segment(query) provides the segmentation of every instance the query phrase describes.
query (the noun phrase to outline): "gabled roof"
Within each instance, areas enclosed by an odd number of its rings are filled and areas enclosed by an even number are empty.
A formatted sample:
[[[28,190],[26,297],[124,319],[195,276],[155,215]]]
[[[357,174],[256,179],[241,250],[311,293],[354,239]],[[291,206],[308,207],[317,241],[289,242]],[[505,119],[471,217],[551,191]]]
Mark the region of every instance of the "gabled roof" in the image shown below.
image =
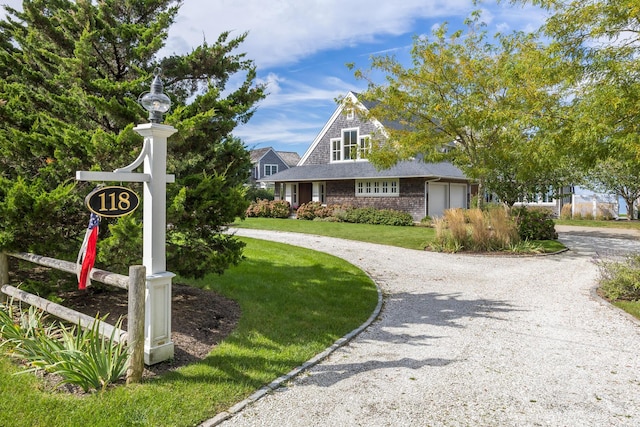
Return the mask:
[[[357,95],[355,92],[349,91],[342,102],[338,106],[330,118],[326,123],[302,157],[298,164],[303,165],[304,163],[311,154],[338,117],[342,114],[345,107],[345,103],[348,101],[364,110],[368,110],[368,108],[361,102],[357,99]],[[374,119],[371,121],[384,133],[384,127],[381,123]]]
[[[271,182],[306,181],[319,181],[353,179],[386,178],[438,178],[468,180],[461,170],[448,162],[426,163],[420,160],[402,161],[387,169],[378,170],[369,161],[358,161],[311,165],[304,165],[291,168],[270,176],[266,180]]]
[[[272,147],[265,147],[267,148],[262,148],[258,149],[250,150],[250,158],[252,163],[258,163],[263,156],[270,150],[272,150]]]
[[[262,158],[270,151],[272,151],[281,159],[283,163],[290,167],[295,167],[300,160],[300,157],[298,153],[294,152],[282,151],[276,151],[271,147],[266,147],[264,148],[250,150],[250,157],[252,164],[259,163]]]
[[[279,151],[276,152],[280,157],[289,167],[293,167],[297,165],[301,158],[299,154],[295,152]]]

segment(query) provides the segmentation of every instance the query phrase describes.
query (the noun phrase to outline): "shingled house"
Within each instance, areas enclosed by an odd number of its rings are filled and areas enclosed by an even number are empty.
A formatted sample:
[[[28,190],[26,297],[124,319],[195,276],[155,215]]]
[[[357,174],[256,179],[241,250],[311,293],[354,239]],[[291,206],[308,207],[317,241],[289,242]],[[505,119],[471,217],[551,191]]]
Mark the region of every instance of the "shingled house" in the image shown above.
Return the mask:
[[[285,151],[276,151],[271,147],[267,147],[253,150],[250,150],[250,156],[252,164],[251,183],[255,185],[258,183],[263,187],[268,186],[268,177],[295,166],[300,161],[300,157],[298,153]]]
[[[468,208],[472,190],[471,181],[456,167],[449,163],[427,163],[420,160],[403,161],[388,169],[378,170],[366,159],[370,146],[371,135],[385,129],[382,124],[374,120],[362,120],[353,109],[345,105],[356,105],[364,110],[367,106],[359,102],[355,93],[351,92],[346,97],[351,103],[344,102],[340,104],[295,167],[279,171],[261,179],[274,184],[276,199],[286,199],[294,208],[309,201],[317,201],[322,203],[394,209],[410,213],[416,222],[428,215],[434,217],[441,216],[446,208]]]

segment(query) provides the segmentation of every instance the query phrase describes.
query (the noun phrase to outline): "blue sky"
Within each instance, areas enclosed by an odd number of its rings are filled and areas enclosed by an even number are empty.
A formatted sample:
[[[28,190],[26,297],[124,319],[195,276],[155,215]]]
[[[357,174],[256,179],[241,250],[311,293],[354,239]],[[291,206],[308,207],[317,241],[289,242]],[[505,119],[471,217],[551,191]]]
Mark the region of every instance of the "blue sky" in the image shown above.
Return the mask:
[[[364,82],[356,80],[344,64],[354,62],[357,68],[367,68],[371,55],[383,53],[395,54],[400,61],[408,60],[413,36],[423,34],[428,34],[434,26],[447,21],[451,27],[459,27],[472,10],[481,8],[490,32],[537,29],[544,20],[543,12],[532,7],[511,6],[487,0],[475,6],[472,0],[400,0],[396,2],[376,0],[184,0],[176,24],[171,28],[166,46],[161,53],[186,53],[204,41],[214,42],[220,33],[228,30],[233,35],[250,33],[238,52],[243,52],[256,63],[259,81],[268,83],[268,97],[258,105],[257,112],[249,123],[236,129],[234,134],[243,140],[249,148],[273,147],[277,150],[298,152],[302,156],[336,108],[335,99],[351,90],[358,91],[364,88]],[[0,3],[19,7],[21,0],[0,0]]]

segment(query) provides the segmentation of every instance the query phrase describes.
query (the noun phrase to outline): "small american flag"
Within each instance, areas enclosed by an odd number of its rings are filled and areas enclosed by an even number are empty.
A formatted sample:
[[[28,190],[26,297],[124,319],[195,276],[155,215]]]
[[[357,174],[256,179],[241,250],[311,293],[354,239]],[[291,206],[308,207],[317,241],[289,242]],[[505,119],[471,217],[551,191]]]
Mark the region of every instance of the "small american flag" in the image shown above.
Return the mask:
[[[91,284],[89,278],[90,272],[94,265],[96,254],[96,246],[99,229],[100,217],[94,213],[91,213],[89,224],[80,250],[78,256],[77,261],[78,271],[77,269],[78,283],[78,288],[83,291],[87,286]]]

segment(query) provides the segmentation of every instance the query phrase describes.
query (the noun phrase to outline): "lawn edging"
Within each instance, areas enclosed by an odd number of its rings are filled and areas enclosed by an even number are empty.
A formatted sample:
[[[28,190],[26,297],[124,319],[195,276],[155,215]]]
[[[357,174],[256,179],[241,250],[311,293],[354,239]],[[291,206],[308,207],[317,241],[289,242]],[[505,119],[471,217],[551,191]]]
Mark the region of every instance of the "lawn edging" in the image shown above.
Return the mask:
[[[286,382],[291,380],[295,377],[316,365],[325,359],[337,350],[347,344],[360,334],[378,318],[382,309],[384,302],[383,293],[378,283],[369,275],[365,272],[375,285],[378,293],[378,301],[374,310],[367,320],[357,328],[337,340],[329,347],[306,362],[262,387],[248,397],[234,405],[226,411],[221,412],[212,418],[204,421],[197,426],[200,427],[213,427],[218,425],[240,412],[248,406],[280,387]]]

